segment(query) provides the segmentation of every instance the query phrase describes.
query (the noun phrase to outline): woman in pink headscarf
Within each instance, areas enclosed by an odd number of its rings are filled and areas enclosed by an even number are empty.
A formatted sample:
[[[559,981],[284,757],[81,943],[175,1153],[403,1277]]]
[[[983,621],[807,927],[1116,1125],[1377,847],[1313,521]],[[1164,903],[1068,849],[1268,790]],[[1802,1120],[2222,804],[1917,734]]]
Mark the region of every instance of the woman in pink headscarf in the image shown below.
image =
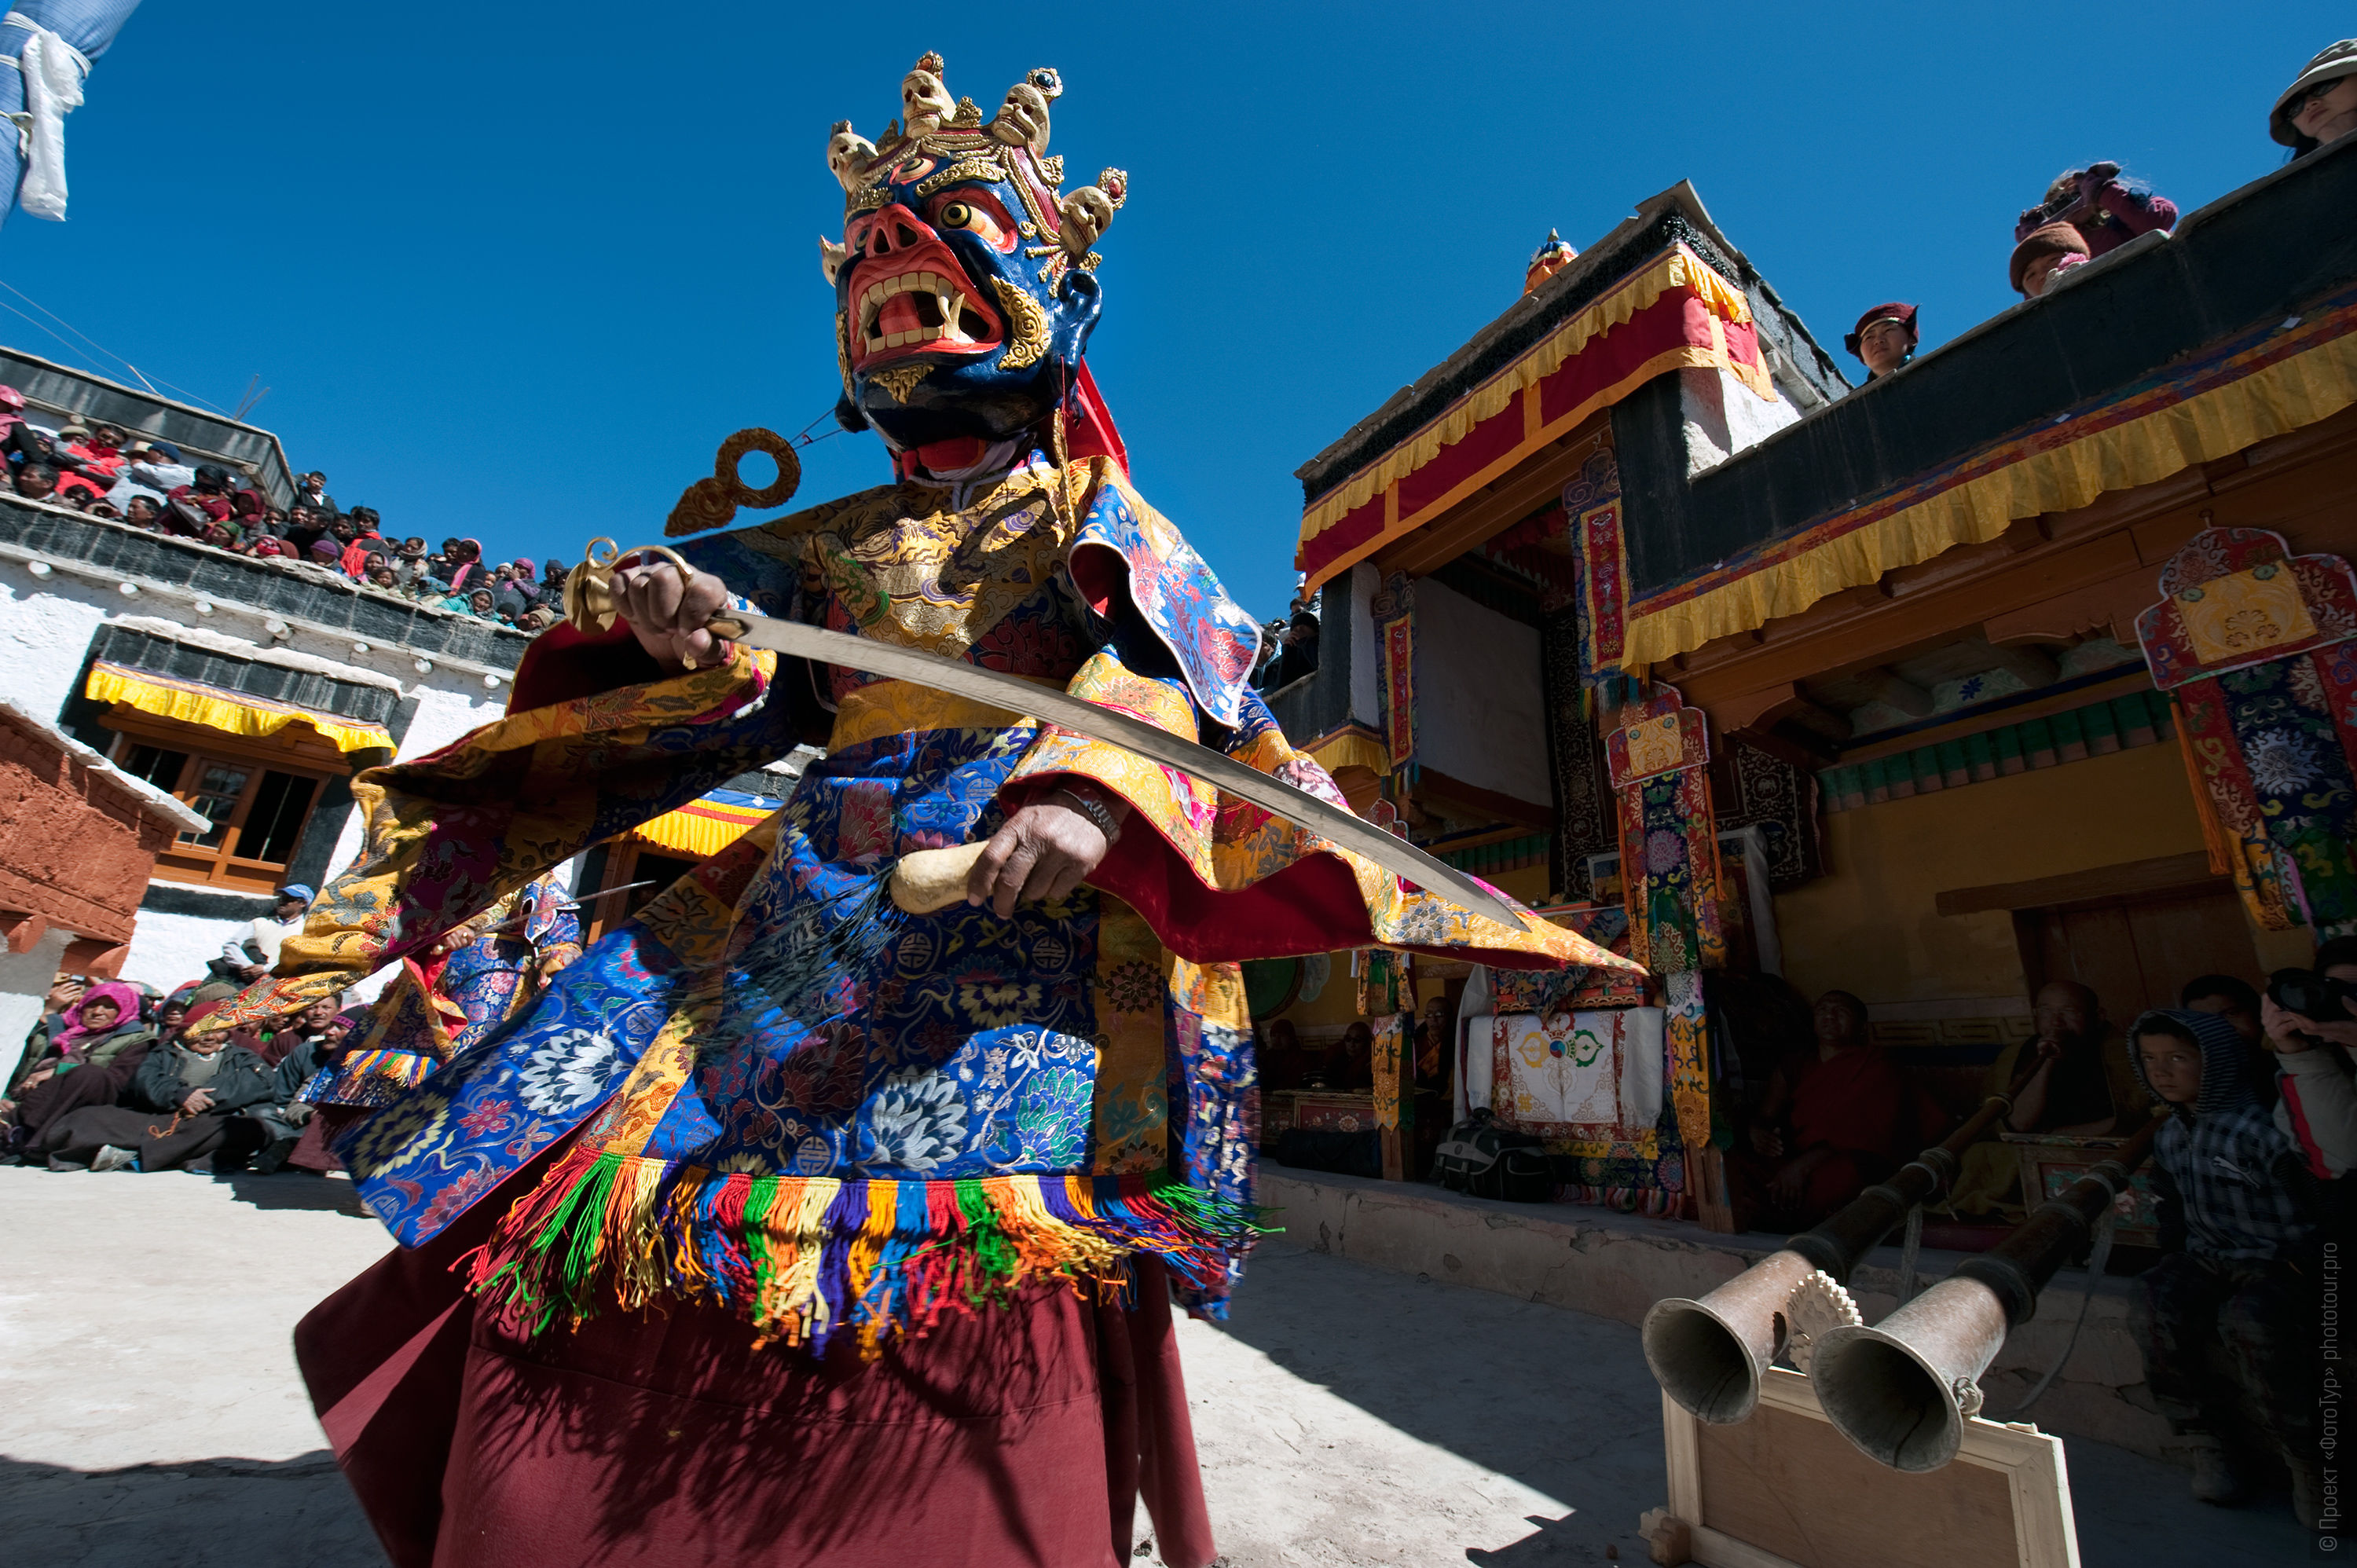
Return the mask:
[[[86,1105],[113,1105],[156,1040],[156,1031],[142,1019],[143,995],[135,986],[112,982],[94,985],[64,1015],[64,1024],[50,1042],[49,1051],[17,1082],[8,1117],[10,1124],[0,1136],[0,1158],[20,1153],[50,1123]]]
[[[493,575],[482,564],[482,548],[479,541],[467,537],[459,541],[457,553],[464,559],[454,562],[449,585],[453,594],[462,596],[472,587],[490,587]]]

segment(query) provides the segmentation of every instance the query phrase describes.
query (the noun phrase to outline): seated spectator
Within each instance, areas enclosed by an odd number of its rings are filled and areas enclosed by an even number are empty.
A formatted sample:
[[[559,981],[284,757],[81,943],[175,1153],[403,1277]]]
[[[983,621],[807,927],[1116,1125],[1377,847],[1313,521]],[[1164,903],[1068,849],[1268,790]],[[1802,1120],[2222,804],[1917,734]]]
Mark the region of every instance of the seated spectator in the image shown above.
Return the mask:
[[[104,1067],[126,1047],[154,1036],[143,1018],[144,1000],[135,987],[116,981],[91,986],[65,1014],[63,1026],[48,1039],[44,1058],[35,1062],[17,1086],[27,1091],[51,1079],[90,1066]]]
[[[284,540],[265,532],[248,540],[242,552],[256,558],[296,559],[293,546]]]
[[[199,542],[213,548],[231,552],[239,551],[242,541],[242,532],[234,522],[213,521],[206,523],[197,537]]]
[[[344,546],[331,536],[316,539],[309,547],[307,561],[312,565],[340,575],[339,559]]]
[[[306,508],[317,514],[334,514],[340,510],[333,498],[324,491],[324,473],[315,470],[304,474],[296,479],[293,505]]]
[[[2275,103],[2268,125],[2274,141],[2292,148],[2292,157],[2301,156],[2357,130],[2357,39],[2337,41],[2313,58]]]
[[[1797,1231],[1816,1225],[1921,1149],[1940,1120],[1884,1052],[1870,1042],[1865,1004],[1851,993],[1834,990],[1820,997],[1812,1012],[1816,1047],[1778,1065],[1748,1139],[1749,1149],[1734,1151],[1727,1161],[1730,1197],[1739,1211],[1738,1224]]]
[[[299,558],[309,559],[314,543],[328,534],[327,523],[314,509],[298,500],[289,510],[285,537]]]
[[[1874,306],[1859,318],[1857,328],[1845,339],[1846,349],[1867,365],[1869,380],[1889,373],[1910,360],[1918,341],[1917,307],[1913,305],[1893,302]]]
[[[67,1026],[67,1015],[86,992],[87,983],[81,975],[58,971],[45,1000],[44,1012],[24,1040],[17,1058],[5,1081],[0,1083],[0,1091],[13,1099],[22,1080],[38,1061],[49,1055],[51,1040]]]
[[[1368,1090],[1372,1088],[1372,1036],[1371,1026],[1365,1021],[1356,1021],[1347,1026],[1342,1036],[1309,1066],[1305,1076],[1305,1087],[1344,1091]]]
[[[2179,215],[2175,204],[2154,194],[2139,182],[2122,182],[2118,163],[2098,162],[2083,170],[2068,170],[2052,183],[2042,203],[2021,213],[2016,231],[2017,242],[2027,240],[2030,234],[2058,222],[2071,224],[2083,236],[2091,257],[2099,257],[2146,232],[2173,229]]]
[[[117,447],[121,437],[108,426],[100,426],[112,439],[102,439],[91,428],[70,423],[59,431],[54,459],[62,471],[70,471],[92,482],[90,489],[102,495],[110,489],[125,463]]]
[[[2011,283],[2016,292],[2027,298],[2039,297],[2046,289],[2055,273],[2084,263],[2091,257],[2086,241],[2079,230],[2067,223],[2057,222],[2037,229],[2019,242],[2009,263]]]
[[[1268,690],[1275,691],[1315,672],[1318,663],[1319,624],[1317,617],[1305,609],[1296,609],[1281,639],[1281,650],[1269,678]]]
[[[2255,1046],[2261,1038],[2259,993],[2247,983],[2225,974],[2209,974],[2197,977],[2180,988],[2179,1008],[2222,1016],[2246,1042]]]
[[[2053,982],[2041,988],[2033,1002],[2034,1039],[2030,1044],[2034,1063],[2014,1098],[2014,1107],[2004,1124],[2017,1133],[2049,1132],[2076,1136],[2109,1135],[2141,1122],[2132,1079],[2115,1070],[2104,1047],[2108,1030],[2099,999],[2090,988],[2073,982]],[[2018,1044],[1999,1056],[1991,1081],[2012,1084],[2023,1047]]]
[[[562,561],[552,559],[544,563],[541,582],[543,603],[553,607],[561,609],[565,586],[571,568]]]
[[[452,541],[448,552],[450,569],[445,576],[454,592],[466,592],[478,585],[489,587],[492,575],[482,564],[480,543],[472,538]]]
[[[2326,981],[2329,998],[2340,1005],[2337,1016],[2296,1013],[2278,1004],[2271,993],[2260,999],[2259,1013],[2266,1048],[2274,1053],[2280,1097],[2274,1110],[2274,1122],[2319,1180],[2335,1180],[2357,1165],[2357,1083],[2352,1076],[2352,1054],[2357,1054],[2357,938],[2342,937],[2322,943],[2313,959],[2313,971]]]
[[[265,977],[276,963],[285,939],[300,931],[317,891],[307,884],[289,883],[277,888],[271,912],[236,927],[223,942],[219,956],[207,961],[213,981],[240,988]]]
[[[93,502],[103,500],[107,493],[106,488],[70,469],[60,467],[58,471],[52,499],[84,510]]]
[[[264,1147],[267,1133],[241,1112],[273,1100],[276,1077],[256,1051],[254,1036],[212,1021],[221,1004],[215,1002],[193,1008],[178,1039],[147,1053],[118,1106],[87,1106],[52,1123],[31,1146],[31,1152],[47,1156],[52,1170],[85,1166],[100,1172],[130,1168],[150,1173],[173,1168],[213,1169],[216,1159],[226,1167]]]
[[[39,429],[32,425],[24,416],[26,403],[21,393],[14,388],[0,384],[0,456],[13,467],[34,462],[56,463],[53,444]]]
[[[59,475],[55,467],[46,460],[35,459],[27,461],[16,471],[11,483],[15,493],[22,499],[39,500],[54,499]]]
[[[339,563],[346,575],[357,580],[365,580],[371,561],[389,554],[389,547],[378,532],[378,517],[372,509],[361,507],[346,515],[342,521],[348,532],[338,532],[346,544]]]
[[[284,1017],[278,1026],[267,1032],[257,1053],[274,1069],[292,1055],[300,1054],[309,1061],[313,1047],[327,1035],[343,1004],[341,993],[315,1001]]]
[[[123,516],[125,521],[143,529],[160,530],[162,526],[159,498],[144,493],[133,495],[124,506]]]
[[[228,523],[234,512],[230,496],[231,479],[227,470],[214,464],[199,465],[190,484],[173,488],[166,496],[165,524],[167,531],[200,538],[209,523]]]
[[[178,449],[168,442],[136,443],[125,452],[126,463],[108,498],[119,507],[125,507],[133,495],[145,494],[161,503],[175,489],[194,484],[196,471],[183,462]]]
[[[406,589],[429,575],[425,541],[421,535],[404,538],[395,552],[388,558],[398,582]]]
[[[516,623],[521,630],[535,634],[555,624],[560,618],[555,610],[545,605],[535,605]]]
[[[114,1106],[159,1036],[186,1017],[186,1005],[166,1009],[167,1025],[151,1025],[142,1020],[142,999],[136,988],[114,982],[93,987],[75,1011],[75,1022],[58,1036],[59,1049],[27,1074],[16,1096],[12,1128],[0,1152],[10,1158],[20,1155],[58,1122],[86,1106]]]
[[[2192,1492],[2201,1501],[2227,1505],[2245,1499],[2251,1483],[2234,1446],[2223,1438],[2245,1412],[2290,1466],[2295,1510],[2305,1528],[2319,1524],[2322,1498],[2317,1448],[2315,1377],[2306,1351],[2315,1319],[2313,1291],[2302,1273],[2313,1234],[2317,1184],[2306,1165],[2249,1091],[2250,1048],[2222,1016],[2170,1009],[2146,1013],[2132,1026],[2132,1065],[2169,1118],[2153,1144],[2152,1178],[2163,1258],[2143,1275],[2130,1317],[2150,1394],[2193,1459]]]

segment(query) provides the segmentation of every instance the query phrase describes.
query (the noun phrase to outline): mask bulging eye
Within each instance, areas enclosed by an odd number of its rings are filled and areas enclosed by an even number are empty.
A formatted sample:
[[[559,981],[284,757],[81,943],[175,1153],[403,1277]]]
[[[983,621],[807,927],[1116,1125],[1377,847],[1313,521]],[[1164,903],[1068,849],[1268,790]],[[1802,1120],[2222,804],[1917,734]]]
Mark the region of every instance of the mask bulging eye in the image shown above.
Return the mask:
[[[943,207],[939,216],[942,226],[956,228],[971,227],[975,214],[973,207],[965,202],[952,201]]]

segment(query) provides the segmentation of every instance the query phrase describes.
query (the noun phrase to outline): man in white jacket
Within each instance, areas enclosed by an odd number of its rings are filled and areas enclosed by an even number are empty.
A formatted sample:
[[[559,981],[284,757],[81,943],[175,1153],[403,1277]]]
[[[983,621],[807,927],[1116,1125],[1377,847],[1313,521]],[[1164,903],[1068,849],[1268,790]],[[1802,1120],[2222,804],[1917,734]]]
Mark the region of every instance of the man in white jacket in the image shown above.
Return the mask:
[[[221,960],[211,967],[225,978],[234,978],[249,983],[268,974],[276,963],[284,939],[300,930],[315,890],[305,884],[290,884],[276,889],[277,900],[270,916],[255,918],[223,944]]]

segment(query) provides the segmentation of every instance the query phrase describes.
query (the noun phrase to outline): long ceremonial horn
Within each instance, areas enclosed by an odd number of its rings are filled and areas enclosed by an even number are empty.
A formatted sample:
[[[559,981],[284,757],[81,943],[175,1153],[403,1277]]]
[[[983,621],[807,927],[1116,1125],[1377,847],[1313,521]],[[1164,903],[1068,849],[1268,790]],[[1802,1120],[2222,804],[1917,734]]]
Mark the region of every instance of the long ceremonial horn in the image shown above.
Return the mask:
[[[1847,1305],[1842,1286],[1857,1265],[1915,1207],[1946,1191],[1956,1176],[1964,1150],[1983,1136],[2012,1106],[2012,1092],[1989,1097],[1979,1111],[1939,1145],[1923,1151],[1886,1182],[1868,1187],[1846,1208],[1702,1299],[1669,1298],[1656,1302],[1642,1322],[1641,1336],[1645,1359],[1661,1387],[1679,1405],[1706,1423],[1727,1424],[1747,1420],[1756,1407],[1765,1369],[1794,1342],[1787,1305],[1804,1283],[1824,1273],[1823,1294]]]
[[[1937,1469],[1956,1456],[1966,1420],[1981,1408],[1978,1380],[2001,1348],[2010,1328],[2033,1316],[2040,1290],[2090,1236],[2094,1223],[2126,1188],[2131,1173],[2144,1161],[2164,1117],[2156,1117],[2063,1194],[2044,1203],[1998,1246],[1963,1262],[1952,1274],[1873,1326],[1846,1326],[1829,1331],[1815,1349],[1811,1380],[1828,1420],[1861,1452],[1884,1466],[1910,1473]]]

